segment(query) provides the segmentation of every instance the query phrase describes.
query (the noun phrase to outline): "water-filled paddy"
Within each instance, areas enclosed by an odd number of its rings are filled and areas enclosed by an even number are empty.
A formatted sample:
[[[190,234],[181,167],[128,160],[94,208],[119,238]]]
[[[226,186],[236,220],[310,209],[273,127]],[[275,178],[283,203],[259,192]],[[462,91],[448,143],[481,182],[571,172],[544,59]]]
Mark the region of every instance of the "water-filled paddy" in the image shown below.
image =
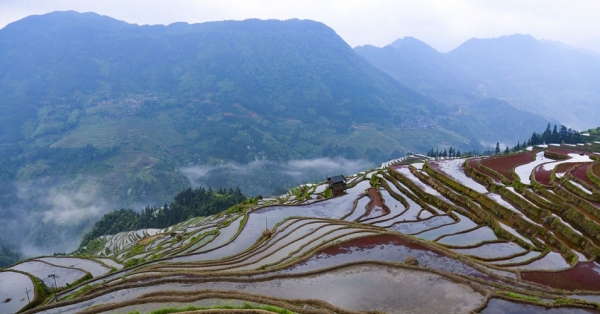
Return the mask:
[[[511,267],[511,269],[534,270],[560,270],[564,269],[569,268],[569,264],[565,260],[559,253],[555,252],[551,252],[542,258],[525,265]]]
[[[91,260],[81,258],[55,257],[45,257],[36,259],[50,263],[54,265],[73,268],[78,268],[87,271],[94,277],[102,276],[110,271],[110,269],[98,263]]]
[[[466,249],[454,249],[455,252],[466,255],[469,255],[485,259],[496,259],[506,257],[524,252],[526,250],[514,243],[510,242],[506,242],[502,243],[489,243],[483,244],[477,247]]]
[[[452,217],[445,215],[441,216],[435,216],[425,220],[406,222],[399,222],[390,227],[391,230],[407,234],[413,234],[429,229],[447,224],[451,224],[456,223]]]
[[[308,259],[284,270],[274,273],[301,273],[359,261],[372,261],[403,262],[407,257],[412,256],[418,260],[420,266],[471,276],[489,279],[490,277],[482,272],[457,260],[430,249],[416,242],[389,235],[380,235],[354,239],[341,244],[323,249]]]
[[[482,226],[474,230],[464,233],[446,236],[437,241],[438,243],[450,245],[455,246],[468,246],[475,245],[482,242],[489,241],[494,241],[498,239],[494,233],[493,230],[486,226]]]
[[[94,258],[100,261],[110,267],[114,267],[117,269],[122,269],[123,267],[123,265],[109,258]]]
[[[362,196],[364,197],[359,198],[357,202],[356,206],[351,214],[345,218],[344,219],[344,220],[349,221],[358,221],[359,218],[365,215],[367,210],[366,207],[370,200],[367,196]]]
[[[513,228],[499,221],[498,222],[498,223],[502,228],[516,237],[533,246],[533,243],[528,239],[519,233]]]
[[[462,163],[464,163],[465,159],[454,159],[450,160],[445,160],[437,162],[431,162],[430,165],[435,169],[437,169],[450,177],[454,180],[471,189],[480,193],[488,193],[487,189],[482,185],[470,177],[467,176],[462,168]]]
[[[524,263],[532,261],[532,260],[537,258],[543,253],[536,251],[530,251],[528,253],[508,259],[490,262],[492,264],[500,266],[513,264],[520,263]]]
[[[0,296],[3,298],[0,301],[0,313],[15,313],[29,303],[27,297],[26,289],[29,291],[29,297],[32,301],[34,298],[34,287],[33,283],[29,277],[21,273],[10,271],[0,272]],[[7,303],[6,300],[10,300]]]
[[[72,283],[85,276],[85,272],[76,269],[54,266],[38,261],[28,261],[16,265],[8,269],[19,270],[30,274],[44,281],[48,287],[54,286],[54,278],[49,278],[48,275],[56,275],[56,285],[59,287],[66,287],[68,283]]]
[[[352,310],[374,310],[390,312],[457,313],[466,313],[480,305],[485,297],[467,285],[453,282],[437,274],[400,268],[368,264],[353,266],[348,266],[325,273],[291,278],[284,278],[253,282],[237,282],[233,281],[179,284],[161,284],[112,292],[88,301],[47,311],[47,313],[66,313],[78,311],[85,307],[111,302],[119,302],[134,298],[151,291],[196,291],[208,289],[245,292],[289,299],[320,299],[335,306]],[[437,302],[430,302],[433,298]]]
[[[471,220],[467,217],[457,213],[453,213],[461,220],[453,224],[447,225],[416,234],[415,235],[416,237],[427,240],[434,240],[442,236],[456,233],[475,228],[477,225]]]

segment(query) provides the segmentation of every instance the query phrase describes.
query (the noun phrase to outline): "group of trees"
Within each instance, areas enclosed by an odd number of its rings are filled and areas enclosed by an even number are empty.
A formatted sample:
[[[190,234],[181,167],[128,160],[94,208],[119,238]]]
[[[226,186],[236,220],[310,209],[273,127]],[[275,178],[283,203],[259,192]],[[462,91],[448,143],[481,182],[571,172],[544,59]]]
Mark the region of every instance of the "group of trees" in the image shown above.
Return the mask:
[[[581,133],[565,126],[561,124],[560,128],[555,124],[552,128],[549,122],[544,132],[540,134],[533,132],[532,137],[522,142],[524,143],[519,142],[509,150],[507,146],[503,152],[507,154],[510,152],[517,152],[522,150],[529,146],[545,144],[573,144],[582,143],[584,139],[582,137]],[[495,153],[498,154],[499,144],[497,144]]]
[[[460,157],[462,156],[460,150],[455,149],[451,147],[447,150],[445,149],[442,151],[437,148],[434,151],[433,147],[430,151],[427,152],[427,156],[432,157]]]
[[[176,195],[170,205],[165,203],[161,208],[147,206],[143,211],[138,213],[131,209],[121,209],[105,214],[83,238],[80,247],[86,246],[89,242],[98,237],[103,235],[114,234],[125,231],[137,230],[147,228],[164,228],[197,216],[209,216],[220,212],[247,199],[238,188],[221,189],[214,191],[209,187],[208,189],[202,188],[193,189],[189,188]]]
[[[542,134],[533,133],[530,139],[526,141],[527,146],[543,144],[544,143],[548,144],[551,143],[561,143],[572,144],[581,143],[582,141],[581,133],[563,125],[561,125],[559,129],[555,124],[552,130],[549,122],[546,129]]]
[[[495,148],[485,150],[481,153],[477,151],[473,152],[466,152],[461,155],[460,150],[456,150],[451,147],[447,150],[432,149],[426,153],[428,157],[463,157],[477,155],[508,154],[511,152],[517,152],[522,150],[529,146],[554,143],[558,144],[562,143],[569,144],[583,143],[583,139],[581,133],[565,126],[561,124],[560,128],[556,125],[552,128],[549,122],[544,132],[540,134],[534,132],[530,138],[521,143],[520,141],[510,149],[507,145],[503,150],[500,146],[500,142],[497,142]]]

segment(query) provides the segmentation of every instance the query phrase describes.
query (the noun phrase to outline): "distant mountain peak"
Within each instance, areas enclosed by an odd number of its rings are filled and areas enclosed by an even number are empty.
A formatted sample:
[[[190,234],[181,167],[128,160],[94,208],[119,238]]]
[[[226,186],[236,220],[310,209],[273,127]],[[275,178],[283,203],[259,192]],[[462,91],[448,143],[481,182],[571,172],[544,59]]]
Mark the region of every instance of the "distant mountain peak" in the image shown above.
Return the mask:
[[[507,35],[494,38],[471,38],[453,50],[449,52],[451,54],[465,50],[476,49],[491,49],[495,50],[502,49],[514,49],[520,50],[538,45],[540,42],[532,36],[527,34],[515,34],[511,35]]]
[[[397,39],[394,42],[387,46],[392,48],[399,52],[413,54],[425,54],[433,56],[434,55],[439,55],[440,53],[435,49],[424,42],[418,39],[413,37],[408,36],[406,37]]]
[[[56,11],[40,15],[32,15],[9,24],[2,29],[11,30],[34,28],[45,30],[50,30],[58,28],[71,27],[74,25],[88,24],[101,25],[107,27],[122,27],[130,24],[107,16],[91,12],[85,12],[83,13],[71,10],[72,11]]]

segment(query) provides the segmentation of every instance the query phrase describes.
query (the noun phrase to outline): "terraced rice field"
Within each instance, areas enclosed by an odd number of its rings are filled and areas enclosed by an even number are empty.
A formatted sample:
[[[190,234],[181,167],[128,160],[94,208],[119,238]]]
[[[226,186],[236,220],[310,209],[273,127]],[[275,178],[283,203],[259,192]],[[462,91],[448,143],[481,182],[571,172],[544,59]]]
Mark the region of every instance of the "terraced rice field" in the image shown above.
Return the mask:
[[[232,304],[236,306],[274,306],[300,313],[357,313],[363,311],[378,311],[394,313],[594,313],[600,309],[600,265],[596,262],[600,255],[600,197],[597,186],[578,178],[594,169],[598,162],[592,154],[576,155],[570,151],[557,151],[570,159],[552,159],[540,151],[488,158],[431,160],[424,157],[400,159],[350,177],[347,190],[340,197],[324,198],[324,184],[307,185],[308,197],[298,199],[292,194],[262,199],[240,211],[229,211],[210,217],[193,219],[163,230],[153,229],[125,232],[99,238],[104,244],[93,257],[43,257],[22,262],[0,273],[0,282],[14,282],[13,277],[28,274],[43,281],[24,285],[34,291],[34,285],[51,287],[48,274],[57,274],[58,291],[55,298],[48,291],[31,303],[27,313],[103,313],[156,310],[166,306]],[[0,303],[0,313],[11,313],[28,305],[21,296],[1,289],[2,297],[21,301]],[[535,171],[541,168],[550,175],[542,180]],[[566,162],[576,162],[577,166],[563,167]]]

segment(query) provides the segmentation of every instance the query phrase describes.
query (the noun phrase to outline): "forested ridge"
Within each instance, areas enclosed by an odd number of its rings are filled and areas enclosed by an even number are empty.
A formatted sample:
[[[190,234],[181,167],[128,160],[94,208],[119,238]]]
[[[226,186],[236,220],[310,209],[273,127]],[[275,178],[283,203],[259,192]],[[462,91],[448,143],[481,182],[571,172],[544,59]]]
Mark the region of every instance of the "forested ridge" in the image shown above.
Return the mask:
[[[113,235],[120,232],[136,230],[148,228],[156,228],[160,229],[165,228],[194,217],[202,217],[216,214],[228,208],[245,200],[246,198],[242,193],[239,188],[219,189],[215,192],[210,188],[189,188],[178,193],[170,204],[165,203],[162,207],[148,206],[141,212],[137,212],[131,209],[122,209],[113,211],[106,214],[99,220],[94,225],[92,229],[84,235],[80,247],[84,247],[91,241],[103,235]]]
[[[147,204],[157,206],[172,199],[178,192],[191,186],[241,186],[248,195],[269,194],[298,180],[282,170],[289,161],[327,157],[368,160],[372,164],[445,142],[458,147],[480,147],[474,132],[454,133],[437,121],[449,118],[447,105],[413,91],[375,68],[355,53],[332,29],[321,23],[307,20],[267,21],[256,20],[141,26],[92,13],[79,13],[70,11],[31,16],[10,24],[0,30],[0,180],[0,185],[8,187],[0,192],[0,224],[8,226],[5,233],[16,242],[24,241],[49,252],[71,250],[82,231],[103,213],[112,208],[127,208]],[[93,213],[78,220],[53,219],[66,205],[75,211],[94,207]],[[184,168],[197,166],[217,174],[203,177],[204,182],[196,182]],[[236,169],[253,164],[252,173],[241,177]],[[69,247],[58,247],[66,241],[71,241]],[[36,218],[25,219],[27,211]]]

